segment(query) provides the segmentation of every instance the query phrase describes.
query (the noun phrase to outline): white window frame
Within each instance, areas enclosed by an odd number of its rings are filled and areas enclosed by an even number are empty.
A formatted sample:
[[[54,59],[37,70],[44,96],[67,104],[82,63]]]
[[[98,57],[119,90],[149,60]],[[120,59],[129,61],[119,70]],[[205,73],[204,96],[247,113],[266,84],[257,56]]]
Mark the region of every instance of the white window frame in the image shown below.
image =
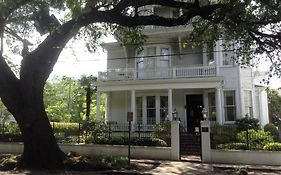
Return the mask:
[[[237,101],[236,92],[237,94],[236,90],[228,89],[230,90],[223,90],[223,102],[224,118],[225,123],[232,123],[236,121],[237,119]],[[228,92],[233,92],[234,104],[232,105],[227,105],[226,103],[225,96],[226,98],[225,93]],[[235,116],[234,115],[234,120],[227,120],[226,112],[226,108],[234,108]]]

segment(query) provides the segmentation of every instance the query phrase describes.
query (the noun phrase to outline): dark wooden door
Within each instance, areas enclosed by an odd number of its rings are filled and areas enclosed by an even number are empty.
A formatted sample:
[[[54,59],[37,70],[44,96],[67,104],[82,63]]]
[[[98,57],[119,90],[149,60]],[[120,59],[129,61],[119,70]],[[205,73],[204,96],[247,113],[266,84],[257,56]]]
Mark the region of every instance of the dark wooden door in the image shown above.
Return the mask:
[[[197,94],[195,95],[186,95],[186,105],[187,129],[188,132],[193,132],[195,131],[195,127],[199,127],[200,125],[200,121],[204,119],[203,118],[202,111],[204,107],[203,104],[203,95],[199,94],[197,96]]]

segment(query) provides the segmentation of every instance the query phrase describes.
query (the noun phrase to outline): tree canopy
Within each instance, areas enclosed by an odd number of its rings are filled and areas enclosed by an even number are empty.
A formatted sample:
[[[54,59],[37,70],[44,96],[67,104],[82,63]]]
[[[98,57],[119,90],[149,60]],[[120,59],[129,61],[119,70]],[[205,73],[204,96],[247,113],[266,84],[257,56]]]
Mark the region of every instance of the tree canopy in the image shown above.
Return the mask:
[[[64,0],[1,0],[0,5],[0,36],[1,40],[0,61],[0,96],[2,101],[15,118],[18,124],[24,139],[24,151],[21,166],[29,168],[61,168],[65,157],[60,150],[53,135],[45,109],[43,99],[44,86],[58,59],[61,52],[70,39],[83,38],[89,50],[94,50],[101,37],[106,34],[112,32],[119,34],[120,41],[127,42],[135,42],[139,39],[128,40],[122,39],[127,35],[131,37],[141,37],[138,26],[153,25],[164,26],[168,27],[193,23],[194,30],[190,35],[190,39],[197,44],[223,39],[229,40],[243,64],[252,64],[254,58],[261,58],[268,59],[271,63],[271,74],[281,76],[280,64],[281,44],[281,29],[280,25],[281,15],[281,4],[279,0],[174,0]],[[142,10],[148,5],[163,6],[182,10],[181,14],[176,17],[167,17],[143,13]],[[21,55],[22,59],[18,76],[13,71],[7,57],[6,50],[7,46],[12,50]],[[41,38],[35,38],[36,34],[40,34]]]

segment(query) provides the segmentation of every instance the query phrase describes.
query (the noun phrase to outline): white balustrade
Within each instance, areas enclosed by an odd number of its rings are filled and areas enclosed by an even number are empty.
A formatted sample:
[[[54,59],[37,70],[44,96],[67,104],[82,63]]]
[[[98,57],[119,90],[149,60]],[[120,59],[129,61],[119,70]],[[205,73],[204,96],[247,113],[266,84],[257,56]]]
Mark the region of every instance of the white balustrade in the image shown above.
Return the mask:
[[[180,67],[152,69],[145,69],[136,71],[135,69],[117,69],[109,70],[105,72],[99,72],[98,76],[98,80],[101,81],[122,80],[130,80],[151,79],[162,79],[181,78],[212,77],[216,76],[216,67],[214,66],[197,66],[193,67]]]

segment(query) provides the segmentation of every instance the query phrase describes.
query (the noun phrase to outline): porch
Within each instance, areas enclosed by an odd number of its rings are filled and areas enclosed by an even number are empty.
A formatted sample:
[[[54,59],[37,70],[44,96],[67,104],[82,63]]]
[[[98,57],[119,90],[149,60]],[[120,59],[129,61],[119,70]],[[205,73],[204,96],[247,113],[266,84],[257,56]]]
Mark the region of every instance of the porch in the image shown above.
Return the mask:
[[[199,122],[203,119],[202,110],[206,110],[206,118],[209,120],[215,120],[220,123],[223,123],[222,114],[222,88],[221,84],[222,80],[221,78],[215,78],[181,79],[175,80],[171,79],[167,80],[138,80],[131,84],[131,81],[121,81],[117,83],[111,82],[100,82],[98,87],[97,96],[97,103],[99,103],[100,96],[101,93],[105,93],[107,97],[106,102],[106,110],[105,121],[113,121],[119,123],[127,122],[127,112],[133,112],[133,124],[143,124],[152,126],[163,121],[173,119],[173,113],[177,112],[177,116],[180,121],[184,131],[194,132],[196,127],[199,127]],[[99,112],[99,104],[97,106],[97,114],[96,119],[100,119]],[[216,117],[211,118],[212,115]]]

